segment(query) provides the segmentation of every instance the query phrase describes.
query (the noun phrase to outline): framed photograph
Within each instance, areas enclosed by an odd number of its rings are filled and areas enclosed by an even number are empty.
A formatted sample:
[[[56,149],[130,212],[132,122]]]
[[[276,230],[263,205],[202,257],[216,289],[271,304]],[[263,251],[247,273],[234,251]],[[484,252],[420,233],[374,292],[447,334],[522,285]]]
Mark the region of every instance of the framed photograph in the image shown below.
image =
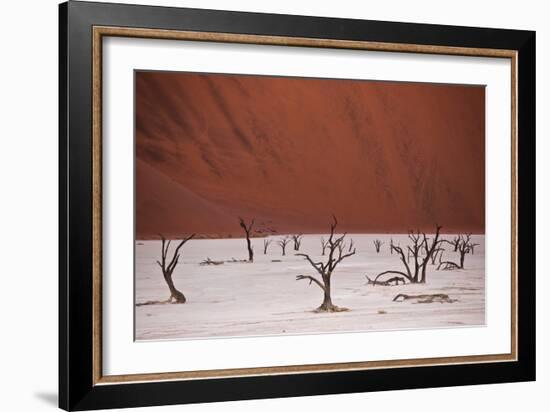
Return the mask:
[[[60,408],[80,410],[535,380],[535,32],[525,31],[81,2],[60,4]]]

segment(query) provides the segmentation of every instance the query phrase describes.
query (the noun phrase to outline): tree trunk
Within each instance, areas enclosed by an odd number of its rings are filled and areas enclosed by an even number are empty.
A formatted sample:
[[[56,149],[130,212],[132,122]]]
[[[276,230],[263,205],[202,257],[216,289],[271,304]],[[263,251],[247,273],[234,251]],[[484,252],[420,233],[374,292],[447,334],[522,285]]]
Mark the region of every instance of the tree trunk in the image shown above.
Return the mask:
[[[171,295],[170,299],[174,299],[176,303],[185,303],[186,299],[182,292],[179,291],[175,286],[172,279],[171,275],[165,275],[164,277],[167,284],[169,288]]]
[[[252,248],[250,239],[248,233],[246,238],[248,251],[249,259],[248,259],[251,263],[253,260],[253,250]]]
[[[250,239],[250,235],[255,221],[253,218],[251,221],[248,225],[245,222],[243,218],[239,217],[239,222],[240,226],[243,230],[245,233],[246,239],[249,258],[248,259],[249,262],[253,262],[253,250]]]
[[[325,288],[324,292],[323,303],[316,309],[320,312],[331,312],[334,310],[334,306],[332,303],[332,299],[330,295],[330,280],[325,280],[324,285],[325,283]]]
[[[330,288],[329,289],[325,289],[324,294],[324,298],[322,303],[317,310],[320,311],[333,311],[334,307],[334,306],[331,299]]]
[[[316,310],[316,312],[336,312],[346,310],[334,305],[331,298],[331,282],[330,275],[326,276],[323,276],[324,292],[324,298],[322,303]]]
[[[427,262],[423,265],[421,273],[421,278],[419,283],[425,283],[426,281],[426,268],[428,264],[428,261],[425,261]]]
[[[461,253],[460,258],[460,269],[464,269],[464,263],[465,257],[465,253]]]

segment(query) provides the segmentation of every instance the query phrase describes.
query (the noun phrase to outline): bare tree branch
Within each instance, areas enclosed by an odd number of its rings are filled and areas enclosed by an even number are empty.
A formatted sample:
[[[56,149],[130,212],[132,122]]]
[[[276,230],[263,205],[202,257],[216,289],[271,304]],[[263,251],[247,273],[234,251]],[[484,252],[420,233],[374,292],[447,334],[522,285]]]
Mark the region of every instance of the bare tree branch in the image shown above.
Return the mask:
[[[442,227],[436,224],[436,230],[433,238],[428,237],[425,233],[421,233],[418,229],[416,232],[410,231],[408,235],[410,243],[406,248],[407,252],[406,258],[402,247],[394,245],[392,240],[390,244],[391,250],[397,253],[404,267],[406,272],[396,271],[385,271],[378,275],[379,276],[389,273],[399,273],[412,283],[426,283],[426,272],[427,266],[430,260],[434,259],[433,256],[439,248],[441,241],[439,238]],[[413,261],[411,265],[410,261],[411,257]]]
[[[374,282],[378,282],[378,279],[383,276],[389,274],[396,274],[402,276],[410,281],[411,281],[412,278],[405,273],[400,271],[390,270],[380,273],[375,277]]]
[[[321,287],[324,293],[324,298],[323,302],[316,311],[319,312],[335,312],[345,310],[336,306],[332,303],[331,292],[331,277],[337,265],[345,259],[355,254],[355,248],[349,247],[349,253],[345,252],[346,245],[345,240],[346,233],[338,236],[335,233],[338,222],[333,214],[333,221],[330,227],[330,235],[327,241],[322,238],[321,241],[324,256],[326,248],[329,252],[325,262],[316,262],[307,253],[297,253],[296,256],[304,257],[321,277],[321,280],[316,279],[312,276],[306,275],[298,275],[296,280],[307,279]]]
[[[324,237],[321,237],[322,254],[322,256],[325,256],[325,252],[327,247],[328,247],[328,241],[325,240]]]
[[[186,298],[175,286],[172,277],[173,272],[179,261],[180,255],[180,250],[182,246],[195,236],[195,233],[182,239],[174,251],[169,263],[167,265],[167,259],[169,248],[171,244],[171,240],[166,241],[165,237],[161,233],[161,260],[157,262],[162,271],[165,280],[169,288],[171,294],[169,300],[175,299],[175,303],[186,303]]]
[[[325,290],[325,288],[323,284],[315,278],[313,276],[305,275],[298,275],[297,277],[296,275],[296,280],[301,280],[305,279],[309,280],[309,285],[313,284],[312,283],[312,282],[319,286],[324,292]]]

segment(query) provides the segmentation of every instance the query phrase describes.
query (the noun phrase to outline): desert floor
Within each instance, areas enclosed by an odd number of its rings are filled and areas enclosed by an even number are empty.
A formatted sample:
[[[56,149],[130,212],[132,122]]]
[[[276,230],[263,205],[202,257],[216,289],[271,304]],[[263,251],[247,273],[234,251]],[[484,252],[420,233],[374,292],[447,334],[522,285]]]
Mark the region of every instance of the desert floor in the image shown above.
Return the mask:
[[[245,239],[225,239],[191,240],[182,247],[180,261],[172,276],[177,288],[186,295],[187,304],[156,304],[135,307],[136,340],[251,336],[403,329],[417,329],[485,325],[485,261],[484,235],[472,236],[473,242],[478,243],[474,254],[466,255],[465,270],[436,271],[437,266],[429,265],[426,284],[411,284],[396,286],[367,286],[365,274],[372,278],[378,273],[387,270],[404,270],[396,254],[390,254],[390,235],[347,235],[354,240],[357,253],[339,264],[332,276],[332,299],[334,304],[348,308],[349,312],[331,313],[313,313],[322,302],[323,294],[319,287],[304,280],[296,281],[296,275],[316,275],[315,271],[305,259],[294,254],[292,243],[287,246],[286,256],[282,256],[277,241],[282,236],[273,236],[267,255],[263,255],[263,238],[252,239],[255,255],[254,263],[226,263],[216,266],[198,264],[208,257],[214,260],[246,259],[247,255]],[[136,247],[135,303],[168,299],[169,292],[156,261],[160,255],[160,241],[137,241]],[[399,293],[414,294],[443,293],[458,301],[451,303],[418,303],[414,301],[396,302],[391,301]],[[320,241],[322,235],[305,235],[299,252],[308,253],[315,260],[322,260]],[[452,252],[452,245],[444,244],[444,260],[458,261],[458,253]],[[408,243],[407,235],[392,235],[393,241],[405,247]],[[384,243],[379,254],[374,250],[373,239],[381,239]],[[452,235],[445,234],[442,238],[451,239]]]

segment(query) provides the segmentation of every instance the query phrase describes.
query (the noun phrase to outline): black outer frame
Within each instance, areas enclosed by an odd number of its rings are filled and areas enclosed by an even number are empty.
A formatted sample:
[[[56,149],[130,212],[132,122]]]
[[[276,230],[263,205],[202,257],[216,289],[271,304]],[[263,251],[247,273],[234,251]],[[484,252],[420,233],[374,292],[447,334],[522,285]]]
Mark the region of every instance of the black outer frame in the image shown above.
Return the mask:
[[[66,410],[84,410],[313,395],[525,381],[535,380],[535,32],[525,31],[296,16],[70,1],[59,6],[59,277],[59,406]],[[92,338],[92,25],[235,33],[280,36],[516,50],[518,54],[517,104],[518,131],[518,361],[493,363],[411,367],[342,372],[318,373],[141,383],[93,385]]]

